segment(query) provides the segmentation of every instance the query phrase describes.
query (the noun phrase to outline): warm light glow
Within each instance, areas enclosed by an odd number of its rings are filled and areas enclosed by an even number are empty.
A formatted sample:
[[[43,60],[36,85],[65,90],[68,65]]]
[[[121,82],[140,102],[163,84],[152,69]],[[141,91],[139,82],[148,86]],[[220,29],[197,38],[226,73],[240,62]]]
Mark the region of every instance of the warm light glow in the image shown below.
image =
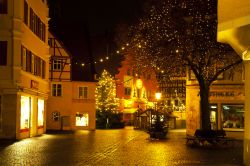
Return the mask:
[[[119,52],[121,51],[116,51],[117,54],[121,53]]]
[[[103,59],[100,59],[100,62],[103,62]]]
[[[124,107],[129,108],[131,108],[133,104],[133,101],[131,100],[125,100],[124,103]]]
[[[142,87],[142,80],[141,79],[137,79],[136,82],[136,87],[139,89],[143,88]]]
[[[124,48],[126,47],[122,47],[122,50],[126,49]]]
[[[30,98],[26,96],[21,96],[21,110],[20,129],[25,129],[29,128],[30,111]]]
[[[107,55],[106,59],[108,60],[109,58]]]
[[[83,114],[81,114],[77,113],[76,116],[76,126],[88,126],[88,122],[89,118],[87,113]]]
[[[86,64],[83,63],[80,65],[84,66]]]
[[[162,99],[161,98],[161,93],[160,92],[156,92],[155,94],[155,98],[158,100]]]
[[[44,120],[44,100],[40,99],[38,99],[38,126],[43,126]]]

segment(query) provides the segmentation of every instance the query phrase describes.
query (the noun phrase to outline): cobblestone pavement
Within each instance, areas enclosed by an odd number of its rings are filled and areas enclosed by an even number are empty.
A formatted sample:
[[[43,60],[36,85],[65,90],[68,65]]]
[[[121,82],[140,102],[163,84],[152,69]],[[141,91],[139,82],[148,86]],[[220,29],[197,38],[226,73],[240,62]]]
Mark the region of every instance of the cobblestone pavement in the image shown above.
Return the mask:
[[[80,131],[69,133],[57,133],[45,134],[41,136],[14,142],[4,140],[0,140],[0,165],[7,166],[57,166],[83,166],[87,165],[110,166],[119,166],[123,165],[140,166],[170,166],[174,165],[189,166],[195,166],[199,165],[206,166],[233,166],[242,165],[243,152],[242,144],[242,140],[237,141],[233,147],[215,148],[205,148],[191,147],[186,145],[185,134],[184,132],[169,131],[167,140],[150,140],[147,133],[130,128],[119,130],[107,130],[85,131]]]

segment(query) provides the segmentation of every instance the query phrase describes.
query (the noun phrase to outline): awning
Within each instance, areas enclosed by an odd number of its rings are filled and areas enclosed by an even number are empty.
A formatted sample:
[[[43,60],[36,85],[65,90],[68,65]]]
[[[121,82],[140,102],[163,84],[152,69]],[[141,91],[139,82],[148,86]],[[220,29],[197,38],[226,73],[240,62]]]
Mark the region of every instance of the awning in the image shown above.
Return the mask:
[[[123,113],[129,114],[132,114],[136,112],[138,109],[136,108],[130,108],[129,109],[125,109],[124,108]]]

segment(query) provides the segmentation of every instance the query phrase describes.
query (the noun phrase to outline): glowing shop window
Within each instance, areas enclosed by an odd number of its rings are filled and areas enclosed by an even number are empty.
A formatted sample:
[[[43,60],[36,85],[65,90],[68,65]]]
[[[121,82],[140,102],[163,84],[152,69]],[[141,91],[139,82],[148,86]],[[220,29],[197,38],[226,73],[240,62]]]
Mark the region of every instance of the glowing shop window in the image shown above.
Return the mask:
[[[20,129],[25,129],[29,128],[29,124],[30,110],[30,98],[26,96],[21,96],[21,120]]]
[[[83,114],[77,113],[76,116],[76,126],[88,126],[88,122],[89,118],[87,113]]]
[[[40,99],[38,99],[38,126],[43,126],[44,120],[44,100]]]

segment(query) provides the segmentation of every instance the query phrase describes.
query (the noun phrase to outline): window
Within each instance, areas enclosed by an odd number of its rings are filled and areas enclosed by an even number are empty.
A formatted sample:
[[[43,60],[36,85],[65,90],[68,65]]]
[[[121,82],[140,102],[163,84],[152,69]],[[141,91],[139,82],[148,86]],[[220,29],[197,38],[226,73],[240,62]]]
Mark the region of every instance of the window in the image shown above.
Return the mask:
[[[196,78],[196,77],[192,70],[190,68],[189,73],[189,80],[195,80]]]
[[[78,95],[79,99],[87,99],[88,93],[88,87],[79,87],[79,97]]]
[[[60,117],[60,112],[56,111],[54,112],[52,112],[52,119],[55,121],[59,121]]]
[[[49,38],[48,40],[48,44],[51,48],[53,45],[53,38]]]
[[[31,71],[29,71],[33,74],[34,74],[34,70],[35,64],[34,66],[35,59],[35,55],[33,54],[31,54]]]
[[[26,71],[31,72],[31,51],[27,50],[26,53]]]
[[[127,75],[130,76],[130,69],[127,70]]]
[[[137,98],[141,98],[141,89],[137,89]]]
[[[45,78],[46,66],[46,65],[45,61],[42,61],[42,78]]]
[[[21,63],[22,69],[26,71],[26,59],[27,55],[25,54],[27,53],[26,50],[27,52],[26,47],[25,49],[22,45],[21,50],[22,48],[21,54],[22,58],[21,56]]]
[[[62,65],[61,60],[53,60],[53,70],[61,70]]]
[[[147,93],[147,98],[151,98],[152,96],[152,94],[150,90],[148,90]]]
[[[130,96],[131,94],[131,88],[129,87],[125,87],[125,95],[126,95]]]
[[[25,96],[21,96],[21,110],[20,129],[29,129],[29,125],[30,115],[31,108],[30,105],[31,107],[31,102],[30,97]]]
[[[0,97],[0,132],[2,129],[2,109],[1,111],[2,107],[2,103],[1,96]]]
[[[178,106],[179,104],[178,100],[173,101],[175,102],[175,106]]]
[[[222,107],[222,122],[223,128],[237,129],[244,128],[244,105],[240,105],[223,104]]]
[[[0,41],[0,66],[6,66],[7,64],[7,41]]]
[[[30,26],[30,28],[33,32],[34,28],[34,13],[31,7],[30,9],[30,22],[29,20]]]
[[[26,1],[26,0],[24,2],[24,22],[27,26],[28,24],[28,5]]]
[[[89,118],[87,113],[81,114],[83,113],[76,113],[76,126],[88,126],[88,122]]]
[[[147,76],[147,80],[150,80],[151,79],[151,75],[149,73]]]
[[[44,124],[44,100],[40,99],[38,99],[38,126],[43,126]]]
[[[52,96],[62,96],[62,85],[60,84],[52,84]]]
[[[8,11],[7,9],[8,7],[8,2],[7,4],[8,0],[0,0],[0,14],[7,14],[7,10]]]
[[[41,20],[34,12],[32,8],[30,8],[30,28],[37,36],[38,37],[43,41],[45,41],[45,35],[46,27],[45,25]]]
[[[22,46],[21,49],[21,62],[22,70],[29,72],[30,72],[35,75],[40,77],[45,78],[45,70],[46,64],[44,60],[39,57],[35,55],[30,51],[26,49],[26,48]]]

